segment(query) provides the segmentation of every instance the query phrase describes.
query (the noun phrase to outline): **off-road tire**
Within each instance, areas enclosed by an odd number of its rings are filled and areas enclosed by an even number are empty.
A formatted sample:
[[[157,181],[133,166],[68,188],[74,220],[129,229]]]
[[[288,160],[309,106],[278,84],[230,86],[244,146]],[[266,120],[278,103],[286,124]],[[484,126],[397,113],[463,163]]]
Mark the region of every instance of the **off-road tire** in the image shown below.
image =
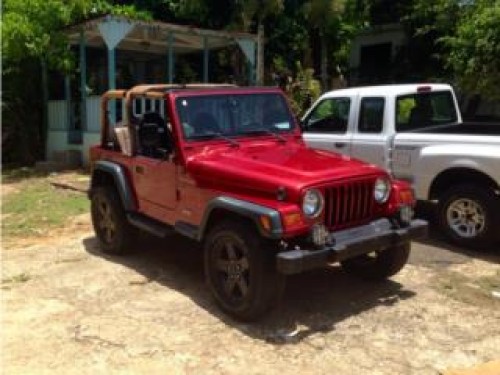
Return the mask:
[[[247,321],[253,321],[258,319],[278,302],[283,292],[285,284],[285,276],[276,272],[276,250],[264,239],[260,236],[252,223],[238,220],[232,222],[226,221],[216,225],[210,231],[204,243],[204,261],[206,281],[210,289],[221,309],[238,320]]]
[[[451,188],[442,194],[439,201],[437,215],[438,224],[444,234],[451,242],[461,246],[473,249],[481,249],[493,245],[495,241],[500,240],[500,199],[492,190],[485,187],[467,184],[463,184]],[[476,233],[467,234],[467,229],[472,227]]]
[[[396,274],[404,267],[408,260],[411,247],[410,243],[405,243],[384,250],[382,251],[365,254],[348,259],[341,262],[343,269],[348,273],[367,280],[384,280]]]
[[[100,247],[103,252],[110,254],[121,255],[129,252],[136,232],[134,227],[127,221],[125,213],[119,197],[115,189],[109,186],[102,186],[94,189],[91,195],[91,215],[93,227],[100,244]]]

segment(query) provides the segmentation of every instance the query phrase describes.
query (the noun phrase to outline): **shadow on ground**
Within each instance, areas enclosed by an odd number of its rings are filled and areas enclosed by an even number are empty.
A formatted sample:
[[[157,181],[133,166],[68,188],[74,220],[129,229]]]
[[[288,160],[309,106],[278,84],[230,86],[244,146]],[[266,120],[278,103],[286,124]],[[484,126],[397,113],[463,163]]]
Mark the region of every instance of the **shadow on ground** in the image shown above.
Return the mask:
[[[348,276],[338,267],[328,267],[288,278],[285,293],[277,308],[257,323],[243,323],[233,320],[219,310],[204,283],[202,252],[198,244],[178,236],[173,236],[163,240],[150,238],[144,239],[134,253],[126,256],[110,256],[100,252],[96,237],[85,238],[83,242],[87,252],[95,256],[126,266],[147,278],[155,281],[168,288],[184,294],[201,307],[228,325],[238,329],[250,337],[278,344],[294,344],[314,333],[331,331],[335,329],[335,325],[346,318],[383,305],[389,306],[414,296],[414,292],[403,288],[402,284],[389,280],[379,283],[368,283]]]
[[[441,268],[456,264],[460,264],[468,262],[474,259],[480,259],[491,263],[500,264],[500,243],[491,246],[485,249],[477,248],[477,249],[461,247],[450,243],[440,231],[434,219],[433,210],[432,206],[421,204],[417,212],[419,217],[429,222],[429,234],[426,238],[420,239],[415,242],[422,245],[418,252],[413,251],[410,259],[410,263],[420,265]]]

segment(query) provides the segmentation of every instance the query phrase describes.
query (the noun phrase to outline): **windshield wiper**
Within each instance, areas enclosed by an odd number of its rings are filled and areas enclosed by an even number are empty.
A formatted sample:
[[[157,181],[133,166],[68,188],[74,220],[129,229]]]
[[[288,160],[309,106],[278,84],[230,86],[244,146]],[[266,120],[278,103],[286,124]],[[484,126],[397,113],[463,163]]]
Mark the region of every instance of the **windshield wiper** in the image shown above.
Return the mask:
[[[234,147],[239,147],[239,143],[233,139],[219,132],[206,132],[205,134],[195,135],[190,137],[190,139],[211,139],[218,138],[223,139],[227,141]]]
[[[264,128],[255,128],[242,132],[241,134],[249,135],[252,134],[269,134],[274,136],[281,142],[286,143],[286,138],[279,134],[279,133],[271,131],[270,129]]]

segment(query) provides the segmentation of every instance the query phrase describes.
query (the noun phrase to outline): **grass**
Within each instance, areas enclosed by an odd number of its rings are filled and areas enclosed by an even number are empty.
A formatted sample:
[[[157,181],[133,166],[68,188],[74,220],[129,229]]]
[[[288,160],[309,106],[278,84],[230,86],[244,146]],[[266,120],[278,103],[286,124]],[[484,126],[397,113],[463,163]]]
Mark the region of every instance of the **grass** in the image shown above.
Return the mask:
[[[3,183],[15,183],[15,190],[3,196],[2,209],[2,232],[4,240],[15,237],[28,237],[42,234],[53,228],[64,226],[69,218],[89,211],[89,202],[85,194],[68,190],[57,189],[51,185],[47,179],[36,174],[25,171],[10,171],[3,174]]]

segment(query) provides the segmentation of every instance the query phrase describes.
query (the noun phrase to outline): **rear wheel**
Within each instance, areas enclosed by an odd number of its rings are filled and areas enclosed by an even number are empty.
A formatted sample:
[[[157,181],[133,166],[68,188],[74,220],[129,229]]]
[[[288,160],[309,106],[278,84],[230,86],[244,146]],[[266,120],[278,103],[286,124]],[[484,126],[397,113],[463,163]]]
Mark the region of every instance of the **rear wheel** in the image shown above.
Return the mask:
[[[278,300],[284,289],[285,277],[276,271],[275,262],[275,251],[259,235],[251,223],[239,222],[224,222],[211,229],[205,242],[205,273],[207,282],[217,302],[224,311],[238,319],[248,321],[257,319],[270,309]]]
[[[364,279],[373,280],[382,280],[391,277],[400,271],[405,265],[409,257],[411,247],[410,243],[405,243],[380,251],[376,251],[371,253],[365,254],[348,259],[341,262],[343,269],[349,273]]]
[[[459,185],[451,188],[443,194],[439,202],[438,211],[438,223],[449,240],[459,245],[471,248],[481,248],[491,245],[500,238],[498,231],[500,227],[500,199],[496,196],[492,190],[480,186],[466,185]]]
[[[134,236],[135,230],[128,222],[126,218],[125,213],[117,193],[114,188],[108,186],[96,187],[91,196],[91,214],[93,227],[100,244],[102,250],[107,253],[114,254],[122,254],[128,251]]]

